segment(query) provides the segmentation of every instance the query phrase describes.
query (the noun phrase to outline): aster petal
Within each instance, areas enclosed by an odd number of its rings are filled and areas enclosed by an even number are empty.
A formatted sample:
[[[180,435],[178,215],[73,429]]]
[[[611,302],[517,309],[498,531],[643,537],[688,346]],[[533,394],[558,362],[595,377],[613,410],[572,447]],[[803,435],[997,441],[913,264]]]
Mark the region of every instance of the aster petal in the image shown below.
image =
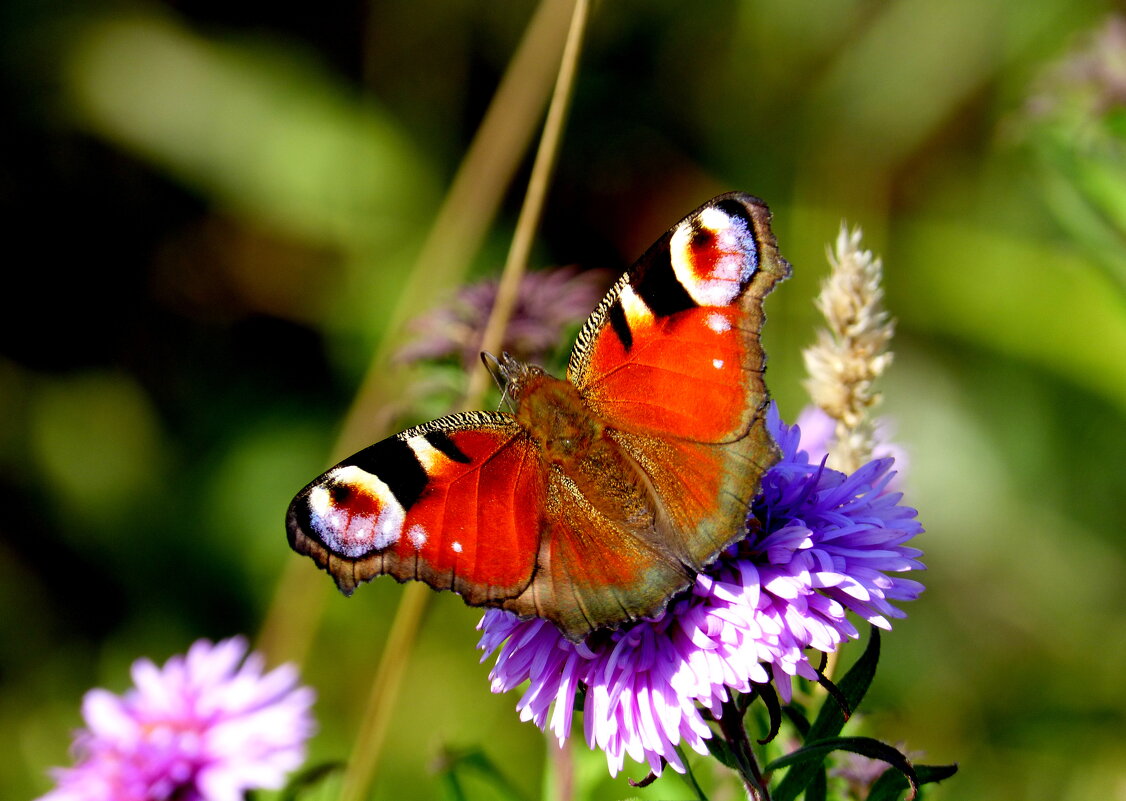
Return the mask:
[[[183,701],[179,690],[183,682],[180,660],[173,656],[169,661],[165,670],[158,669],[149,659],[139,659],[133,665],[130,672],[138,695],[145,699],[146,706],[154,710],[158,709],[170,715]]]
[[[119,697],[104,689],[92,689],[85,694],[82,704],[82,714],[92,736],[126,740],[137,736],[137,721],[130,715]]]
[[[572,702],[577,688],[579,654],[571,653],[568,657],[561,671],[561,680],[555,697],[551,724],[551,728],[558,738],[560,745],[564,743],[570,732],[574,706]]]

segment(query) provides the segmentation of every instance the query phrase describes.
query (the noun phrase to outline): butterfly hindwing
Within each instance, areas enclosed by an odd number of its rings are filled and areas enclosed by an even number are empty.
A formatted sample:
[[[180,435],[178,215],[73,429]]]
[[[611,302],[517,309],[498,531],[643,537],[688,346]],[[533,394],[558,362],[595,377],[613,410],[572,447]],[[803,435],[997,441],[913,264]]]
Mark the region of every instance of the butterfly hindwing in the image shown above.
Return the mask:
[[[452,589],[473,605],[494,604],[522,593],[531,581],[535,565],[544,488],[544,473],[523,429],[508,414],[476,412],[453,415],[410,429],[367,448],[334,467],[299,493],[290,506],[287,523],[291,547],[308,555],[334,576],[339,587],[349,595],[358,583],[387,573],[402,581],[416,578],[437,589]]]

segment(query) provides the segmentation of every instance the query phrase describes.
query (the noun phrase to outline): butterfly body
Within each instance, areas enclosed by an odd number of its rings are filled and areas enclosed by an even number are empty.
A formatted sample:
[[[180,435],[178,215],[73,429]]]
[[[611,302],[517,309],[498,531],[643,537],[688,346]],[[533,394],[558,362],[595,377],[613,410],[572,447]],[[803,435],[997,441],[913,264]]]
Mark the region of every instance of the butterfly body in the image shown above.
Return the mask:
[[[733,194],[711,200],[664,235],[610,291],[581,331],[564,380],[507,356],[487,363],[501,379],[513,412],[476,412],[453,415],[410,429],[361,451],[306,487],[292,502],[286,522],[292,548],[313,558],[349,594],[359,582],[384,574],[458,592],[471,605],[499,607],[552,620],[569,639],[580,640],[595,630],[654,615],[725,547],[743,536],[746,508],[777,451],[762,422],[768,395],[762,382],[764,358],[759,340],[763,298],[790,270],[776,250],[765,205],[750,196]]]

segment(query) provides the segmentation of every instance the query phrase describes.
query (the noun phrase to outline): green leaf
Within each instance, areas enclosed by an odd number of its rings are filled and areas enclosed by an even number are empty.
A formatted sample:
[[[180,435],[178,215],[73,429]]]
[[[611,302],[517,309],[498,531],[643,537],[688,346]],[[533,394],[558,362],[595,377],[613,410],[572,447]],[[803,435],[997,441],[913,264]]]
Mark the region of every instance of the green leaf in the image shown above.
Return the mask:
[[[853,707],[838,686],[827,677],[820,668],[817,671],[817,682],[828,694],[835,703],[846,721],[852,715]]]
[[[758,695],[762,700],[769,714],[769,729],[765,737],[761,738],[757,742],[762,745],[772,742],[778,734],[782,719],[782,709],[777,694],[772,685],[767,684],[756,688]]]
[[[870,737],[854,736],[850,737],[835,737],[811,742],[806,745],[772,761],[766,767],[771,770],[798,764],[803,764],[838,750],[850,751],[874,759],[878,759],[898,767],[902,766],[914,779],[914,771],[903,754],[892,746]]]
[[[857,709],[870,686],[875,674],[880,654],[880,636],[878,627],[870,626],[871,635],[864,652],[836,686],[851,710]],[[822,739],[836,735],[844,725],[845,718],[837,702],[831,696],[823,703],[806,739]]]
[[[811,724],[806,716],[803,708],[795,704],[790,704],[782,708],[783,712],[801,736],[803,740],[807,739]]]
[[[455,770],[451,769],[442,773],[442,782],[445,789],[447,798],[451,801],[468,801]]]
[[[812,742],[801,748],[768,764],[765,769],[771,770],[792,765],[813,766],[819,772],[826,756],[833,751],[842,750],[857,753],[870,758],[886,762],[901,772],[916,792],[919,784],[919,780],[914,769],[905,755],[892,746],[870,737],[835,737]]]
[[[698,801],[709,801],[705,793],[696,779],[686,752],[681,745],[675,747],[683,765],[685,766],[685,772],[682,776],[683,780],[695,794]]]
[[[826,801],[827,795],[827,776],[825,770],[819,770],[814,775],[813,779],[806,788],[804,797],[804,801]]]
[[[880,652],[880,636],[877,628],[872,625],[869,641],[862,655],[836,686],[853,711],[858,707],[868,689],[875,674]],[[783,763],[784,757],[766,767],[770,769],[788,764],[793,765],[772,794],[773,801],[792,801],[808,786],[820,769],[827,751],[793,763]],[[829,696],[822,705],[816,718],[805,737],[807,744],[836,737],[846,721],[837,701]]]
[[[303,794],[319,785],[333,774],[343,770],[345,763],[341,761],[335,761],[308,767],[294,774],[289,780],[279,795],[278,801],[296,801]]]
[[[714,736],[705,741],[711,755],[717,759],[723,765],[732,770],[737,772],[739,768],[735,756],[728,743],[722,737]]]
[[[909,789],[909,783],[902,773],[892,769],[883,773],[873,784],[867,797],[868,801],[898,801],[905,790]],[[957,764],[939,766],[923,765],[914,766],[919,785],[937,782],[952,776],[957,772]]]
[[[496,792],[492,797],[512,801],[525,801],[524,797],[480,747],[467,750],[447,752],[442,776],[449,796],[455,801],[467,801],[461,782],[461,776],[467,771],[475,774],[487,781]]]

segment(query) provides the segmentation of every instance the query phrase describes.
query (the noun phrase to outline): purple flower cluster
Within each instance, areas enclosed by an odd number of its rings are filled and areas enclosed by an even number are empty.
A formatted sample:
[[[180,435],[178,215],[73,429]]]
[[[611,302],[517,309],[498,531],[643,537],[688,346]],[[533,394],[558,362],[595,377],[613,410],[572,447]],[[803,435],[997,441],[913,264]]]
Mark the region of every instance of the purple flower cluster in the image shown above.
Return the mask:
[[[503,349],[524,361],[543,363],[557,346],[566,327],[584,319],[605,292],[609,279],[604,271],[577,271],[571,267],[528,272],[520,282],[515,306],[505,331]],[[497,295],[497,280],[488,280],[462,287],[450,302],[416,318],[409,324],[412,338],[395,356],[399,362],[412,362],[457,356],[466,367],[479,366],[482,336]]]
[[[174,656],[162,668],[143,658],[134,663],[131,671],[135,686],[121,697],[102,689],[89,690],[83,701],[83,714],[87,727],[78,733],[74,744],[77,765],[54,771],[59,786],[38,801],[242,801],[246,790],[257,788],[281,788],[287,774],[304,762],[305,744],[314,727],[310,713],[313,691],[298,685],[296,671],[287,665],[263,674],[261,656],[253,653],[243,661],[248,646],[240,637],[214,644],[198,640],[185,656]]]
[[[682,773],[685,768],[676,748],[682,744],[704,755],[711,732],[704,711],[717,718],[731,691],[746,692],[771,680],[784,700],[791,696],[793,677],[817,678],[805,651],[810,647],[827,653],[860,633],[846,615],[850,611],[881,628],[890,628],[889,618],[904,616],[892,603],[917,598],[923,585],[894,574],[923,568],[919,550],[904,544],[922,531],[914,509],[900,505],[901,493],[889,491],[893,458],[874,459],[850,476],[827,468],[800,449],[800,428],[786,426],[772,405],[766,423],[782,452],[782,459],[766,473],[748,516],[748,537],[728,549],[663,615],[578,644],[566,640],[550,623],[537,619],[522,621],[502,610],[486,611],[479,646],[488,654],[498,651],[491,677],[492,691],[505,692],[530,682],[517,706],[521,719],[552,730],[561,743],[569,736],[576,690],[585,688],[583,719],[587,744],[605,751],[612,776],[622,769],[626,755],[659,774],[666,763]]]

